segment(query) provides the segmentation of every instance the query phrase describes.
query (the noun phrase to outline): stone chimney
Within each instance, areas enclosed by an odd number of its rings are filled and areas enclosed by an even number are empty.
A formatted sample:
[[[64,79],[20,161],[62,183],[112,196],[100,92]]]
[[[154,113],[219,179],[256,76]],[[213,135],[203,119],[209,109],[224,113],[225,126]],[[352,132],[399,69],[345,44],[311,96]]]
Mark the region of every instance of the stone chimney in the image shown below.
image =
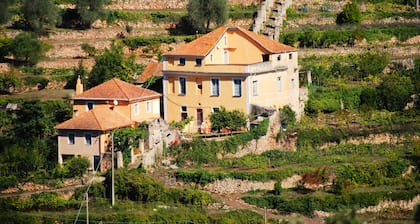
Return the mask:
[[[76,96],[82,94],[84,90],[83,89],[83,85],[81,81],[80,76],[78,76],[76,83],[75,94]]]

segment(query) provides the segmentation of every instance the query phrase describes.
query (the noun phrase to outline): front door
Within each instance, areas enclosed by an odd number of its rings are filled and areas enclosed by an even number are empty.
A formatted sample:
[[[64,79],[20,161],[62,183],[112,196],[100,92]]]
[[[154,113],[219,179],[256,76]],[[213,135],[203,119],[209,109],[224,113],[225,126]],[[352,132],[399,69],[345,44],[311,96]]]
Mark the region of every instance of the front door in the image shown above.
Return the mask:
[[[100,156],[94,156],[94,168],[93,166],[94,171],[101,171],[100,164]]]
[[[203,109],[197,109],[197,114],[196,112],[197,116],[196,116],[197,118],[197,127],[200,127],[203,121]]]

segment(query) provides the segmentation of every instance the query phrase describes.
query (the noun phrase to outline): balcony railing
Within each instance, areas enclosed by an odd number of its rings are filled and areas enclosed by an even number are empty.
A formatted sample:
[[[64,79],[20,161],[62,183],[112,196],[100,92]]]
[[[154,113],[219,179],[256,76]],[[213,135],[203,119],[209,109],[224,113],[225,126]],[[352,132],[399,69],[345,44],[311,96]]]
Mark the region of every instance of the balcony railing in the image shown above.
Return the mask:
[[[176,72],[197,73],[237,73],[241,74],[248,73],[262,73],[274,71],[282,71],[287,69],[287,66],[281,64],[276,62],[272,62],[268,61],[269,62],[265,62],[248,65],[242,64],[212,64],[203,66],[195,67],[186,67],[174,66],[167,69],[166,72]]]
[[[246,73],[262,73],[274,71],[280,71],[287,70],[287,66],[281,65],[279,63],[267,62],[263,62],[261,63],[260,63],[249,65],[246,68]]]

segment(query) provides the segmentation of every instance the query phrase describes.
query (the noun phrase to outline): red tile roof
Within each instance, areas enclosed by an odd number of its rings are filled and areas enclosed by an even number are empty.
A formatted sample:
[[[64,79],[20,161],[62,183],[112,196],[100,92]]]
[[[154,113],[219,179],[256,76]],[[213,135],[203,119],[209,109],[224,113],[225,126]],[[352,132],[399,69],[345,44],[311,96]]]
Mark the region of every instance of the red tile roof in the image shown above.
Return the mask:
[[[118,112],[110,109],[102,108],[103,109],[97,108],[81,114],[55,126],[56,129],[67,130],[93,130],[104,131],[113,130],[119,128],[127,127],[131,126],[135,123],[129,120],[129,119]]]
[[[80,94],[73,97],[73,99],[80,100],[122,100],[127,101],[143,99],[148,99],[160,97],[161,95],[160,93],[131,84],[115,78],[110,80],[92,88]]]
[[[161,62],[151,61],[146,67],[142,73],[137,79],[137,83],[144,83],[150,78],[154,76],[163,76],[162,69],[163,71],[163,63]]]
[[[247,36],[257,44],[271,53],[280,53],[285,52],[296,51],[296,49],[292,47],[270,39],[266,37],[244,29],[239,27],[231,27],[223,26],[191,42],[184,45],[177,49],[164,54],[164,56],[178,55],[187,56],[206,56],[215,46],[218,41],[222,38],[223,34],[229,30],[236,32],[240,32]]]

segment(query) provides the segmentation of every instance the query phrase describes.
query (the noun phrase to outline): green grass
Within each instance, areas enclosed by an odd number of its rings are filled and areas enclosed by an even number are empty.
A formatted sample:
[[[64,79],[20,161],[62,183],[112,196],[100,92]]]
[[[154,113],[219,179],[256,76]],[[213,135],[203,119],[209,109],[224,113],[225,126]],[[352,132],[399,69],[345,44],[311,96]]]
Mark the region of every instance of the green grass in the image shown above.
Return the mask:
[[[0,98],[5,99],[20,98],[24,98],[30,100],[38,99],[41,100],[53,100],[66,99],[70,97],[71,97],[74,92],[74,90],[64,89],[42,89],[44,90],[39,90],[24,92],[24,93],[5,95],[0,95]]]

